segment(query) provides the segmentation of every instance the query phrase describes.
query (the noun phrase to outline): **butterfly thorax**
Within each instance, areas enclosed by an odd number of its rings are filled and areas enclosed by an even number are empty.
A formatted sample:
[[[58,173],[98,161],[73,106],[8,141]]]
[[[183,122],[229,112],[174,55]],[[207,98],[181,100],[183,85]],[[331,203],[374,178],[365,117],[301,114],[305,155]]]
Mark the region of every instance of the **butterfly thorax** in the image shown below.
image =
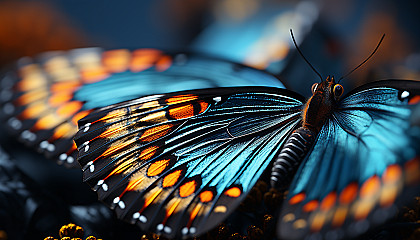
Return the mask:
[[[335,84],[333,77],[329,77],[325,80],[318,84],[314,85],[313,90],[313,95],[309,99],[305,105],[302,118],[303,118],[302,126],[314,132],[314,133],[318,133],[324,124],[326,120],[330,117],[336,101],[333,91],[333,87]]]
[[[331,115],[336,103],[344,90],[341,85],[335,83],[333,77],[328,77],[324,82],[313,84],[312,89],[313,95],[307,102],[302,113],[302,127],[295,130],[293,132],[286,141],[280,152],[275,159],[273,165],[271,177],[271,183],[272,187],[282,190],[287,186],[298,167],[313,145],[315,143],[316,137],[327,120]]]

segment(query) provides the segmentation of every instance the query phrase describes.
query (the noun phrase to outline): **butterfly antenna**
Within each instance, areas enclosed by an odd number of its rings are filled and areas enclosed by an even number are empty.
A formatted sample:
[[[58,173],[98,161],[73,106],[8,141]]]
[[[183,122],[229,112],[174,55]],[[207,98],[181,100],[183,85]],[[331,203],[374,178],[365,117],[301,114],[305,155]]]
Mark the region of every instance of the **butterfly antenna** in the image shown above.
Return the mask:
[[[382,42],[385,36],[385,34],[383,34],[379,42],[374,50],[365,60],[352,70],[348,73],[340,78],[338,81],[338,83],[343,79],[350,75],[352,73],[360,67],[365,63],[375,54]]]
[[[305,57],[299,48],[295,40],[292,29],[290,29],[291,36],[294,44],[299,53],[305,61],[320,78],[322,82],[322,80],[323,80],[321,75],[312,65]]]

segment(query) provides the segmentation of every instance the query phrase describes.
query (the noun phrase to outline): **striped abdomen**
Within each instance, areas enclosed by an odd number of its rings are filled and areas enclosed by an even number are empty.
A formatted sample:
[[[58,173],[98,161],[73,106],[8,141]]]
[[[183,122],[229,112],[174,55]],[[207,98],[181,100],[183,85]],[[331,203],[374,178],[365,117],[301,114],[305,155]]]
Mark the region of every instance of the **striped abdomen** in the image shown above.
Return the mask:
[[[306,128],[300,127],[293,132],[288,139],[277,157],[273,165],[271,176],[271,186],[277,189],[283,190],[290,183],[290,181],[301,162],[311,148],[316,138],[316,133]]]

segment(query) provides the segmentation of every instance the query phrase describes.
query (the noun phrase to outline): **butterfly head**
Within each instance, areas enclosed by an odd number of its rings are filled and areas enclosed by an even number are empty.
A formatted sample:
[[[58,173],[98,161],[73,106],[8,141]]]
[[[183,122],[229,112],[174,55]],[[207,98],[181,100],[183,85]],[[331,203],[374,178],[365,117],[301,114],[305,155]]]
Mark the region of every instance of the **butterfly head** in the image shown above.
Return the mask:
[[[339,99],[343,92],[343,87],[339,84],[335,82],[334,77],[328,76],[326,80],[316,83],[312,87],[312,91],[313,95],[307,102],[305,108],[303,112],[303,126],[315,132],[319,132],[323,125],[325,121],[329,118],[334,107],[336,103]]]
[[[328,76],[326,80],[319,83],[314,83],[311,88],[313,96],[314,95],[321,95],[323,96],[325,100],[335,101],[335,102],[339,100],[339,99],[342,95],[344,91],[344,89],[341,84],[336,83],[333,76]]]

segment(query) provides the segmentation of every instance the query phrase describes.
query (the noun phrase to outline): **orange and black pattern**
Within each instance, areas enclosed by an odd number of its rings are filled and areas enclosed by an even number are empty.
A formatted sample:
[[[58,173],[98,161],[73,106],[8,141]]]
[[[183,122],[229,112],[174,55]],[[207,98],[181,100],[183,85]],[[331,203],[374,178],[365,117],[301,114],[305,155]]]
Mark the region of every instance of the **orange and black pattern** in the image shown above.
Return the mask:
[[[114,208],[118,217],[138,225],[145,230],[156,232],[168,237],[185,237],[199,235],[211,229],[228,216],[243,199],[260,176],[287,135],[293,130],[299,119],[302,101],[289,91],[273,88],[247,87],[249,88],[224,88],[208,89],[149,96],[113,105],[96,111],[79,121],[79,131],[74,138],[79,150],[78,160],[84,170],[84,179],[98,194],[98,198]]]

